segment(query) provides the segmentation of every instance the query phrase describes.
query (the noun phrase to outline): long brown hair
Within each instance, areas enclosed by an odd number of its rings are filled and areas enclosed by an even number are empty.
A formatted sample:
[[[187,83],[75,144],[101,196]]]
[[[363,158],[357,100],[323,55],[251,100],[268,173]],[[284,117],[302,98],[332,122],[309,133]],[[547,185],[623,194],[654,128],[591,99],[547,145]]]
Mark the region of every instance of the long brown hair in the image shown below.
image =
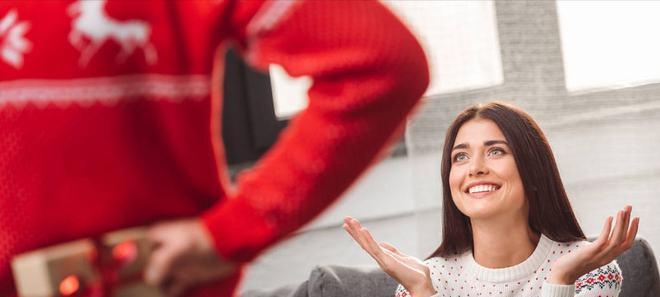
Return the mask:
[[[511,148],[529,206],[529,225],[534,232],[540,233],[557,242],[568,242],[585,239],[584,234],[574,214],[566,193],[551,149],[545,136],[535,121],[524,111],[511,105],[500,102],[493,102],[486,104],[478,104],[470,107],[460,113],[448,129],[443,150],[441,171],[443,190],[443,227],[442,242],[440,246],[431,256],[448,256],[466,251],[473,248],[473,237],[469,218],[459,211],[453,201],[449,184],[449,178],[451,167],[451,153],[458,131],[463,124],[472,119],[481,118],[493,121],[502,132]]]

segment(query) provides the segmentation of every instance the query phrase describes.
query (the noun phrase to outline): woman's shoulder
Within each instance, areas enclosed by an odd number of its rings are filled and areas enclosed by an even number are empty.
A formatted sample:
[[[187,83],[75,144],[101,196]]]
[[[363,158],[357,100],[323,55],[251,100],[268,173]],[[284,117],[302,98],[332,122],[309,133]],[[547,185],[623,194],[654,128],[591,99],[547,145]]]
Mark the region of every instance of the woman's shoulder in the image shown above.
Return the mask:
[[[469,255],[471,258],[471,252],[468,251],[463,253],[451,255],[442,256],[438,256],[430,258],[423,262],[428,266],[432,279],[453,279],[459,277],[465,270],[468,265]]]

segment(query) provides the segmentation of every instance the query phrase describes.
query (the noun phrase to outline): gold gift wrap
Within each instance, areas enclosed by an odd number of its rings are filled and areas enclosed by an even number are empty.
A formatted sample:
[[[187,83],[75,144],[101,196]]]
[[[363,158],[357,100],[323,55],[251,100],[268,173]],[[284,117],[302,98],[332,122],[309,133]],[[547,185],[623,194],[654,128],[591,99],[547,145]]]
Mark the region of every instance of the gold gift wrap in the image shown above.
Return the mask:
[[[158,288],[148,285],[143,281],[142,274],[151,250],[151,246],[146,236],[146,228],[132,228],[103,234],[98,245],[92,239],[83,239],[40,249],[21,254],[14,257],[11,264],[17,292],[19,297],[102,297],[104,293],[110,293],[112,297],[163,297]]]
[[[21,254],[13,258],[11,264],[17,292],[20,297],[44,297],[69,296],[72,290],[77,291],[84,289],[85,284],[97,284],[100,280],[100,276],[94,266],[94,262],[97,252],[93,240],[83,239]],[[74,280],[78,281],[77,288]]]
[[[147,239],[145,228],[133,228],[113,232],[105,234],[101,240],[102,246],[101,261],[116,268],[117,280],[119,285],[113,286],[112,297],[133,297],[137,296],[152,297],[161,297],[162,295],[157,287],[146,284],[142,279],[142,274],[146,265],[151,249],[151,244]]]

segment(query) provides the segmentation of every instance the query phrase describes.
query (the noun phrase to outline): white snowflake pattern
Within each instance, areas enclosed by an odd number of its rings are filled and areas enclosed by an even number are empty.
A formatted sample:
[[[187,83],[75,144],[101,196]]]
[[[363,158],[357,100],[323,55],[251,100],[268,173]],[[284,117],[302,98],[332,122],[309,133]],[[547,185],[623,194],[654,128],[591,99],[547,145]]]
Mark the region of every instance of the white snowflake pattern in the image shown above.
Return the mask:
[[[24,37],[25,33],[30,29],[30,24],[25,21],[17,22],[18,16],[16,10],[10,10],[0,21],[0,59],[17,69],[23,68],[23,55],[31,50],[32,46],[31,42]]]

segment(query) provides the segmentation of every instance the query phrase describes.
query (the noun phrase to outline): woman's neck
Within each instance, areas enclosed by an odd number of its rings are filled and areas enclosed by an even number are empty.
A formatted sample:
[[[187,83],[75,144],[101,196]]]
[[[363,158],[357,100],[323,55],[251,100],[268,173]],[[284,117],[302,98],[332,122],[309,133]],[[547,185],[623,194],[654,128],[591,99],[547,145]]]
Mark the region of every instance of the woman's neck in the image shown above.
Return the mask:
[[[491,220],[486,221],[472,220],[473,244],[473,255],[476,262],[480,265],[489,268],[502,268],[514,266],[523,262],[533,253],[540,239],[540,235],[532,231],[527,222],[527,218],[509,218],[499,220],[496,223]]]

